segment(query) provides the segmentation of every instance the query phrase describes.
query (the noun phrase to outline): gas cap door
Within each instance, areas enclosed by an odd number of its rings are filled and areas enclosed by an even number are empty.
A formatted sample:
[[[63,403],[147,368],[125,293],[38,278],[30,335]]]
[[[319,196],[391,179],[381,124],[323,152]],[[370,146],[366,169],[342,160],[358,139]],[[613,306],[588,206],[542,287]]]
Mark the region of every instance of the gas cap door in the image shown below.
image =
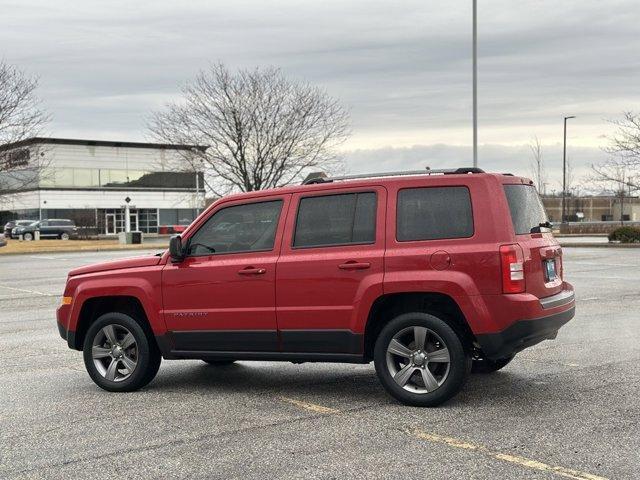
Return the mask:
[[[438,270],[445,270],[449,268],[451,264],[451,257],[448,252],[443,250],[439,250],[435,252],[430,256],[430,265],[433,269]]]

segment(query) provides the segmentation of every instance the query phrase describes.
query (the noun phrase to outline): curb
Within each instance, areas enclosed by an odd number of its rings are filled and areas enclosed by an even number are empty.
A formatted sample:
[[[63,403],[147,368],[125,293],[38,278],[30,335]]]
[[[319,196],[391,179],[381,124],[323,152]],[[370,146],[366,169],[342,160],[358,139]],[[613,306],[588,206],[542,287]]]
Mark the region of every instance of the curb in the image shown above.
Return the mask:
[[[640,243],[630,244],[601,243],[571,243],[560,243],[560,246],[564,248],[565,247],[578,248],[582,247],[595,248],[640,248]]]
[[[4,253],[0,252],[0,259],[4,256],[31,255],[60,253],[62,254],[69,253],[80,253],[87,252],[91,253],[100,252],[113,252],[117,251],[126,252],[147,251],[152,250],[164,251],[167,250],[168,246],[144,246],[146,247],[132,248],[89,248],[69,250],[58,250],[48,249],[30,252],[14,252]]]

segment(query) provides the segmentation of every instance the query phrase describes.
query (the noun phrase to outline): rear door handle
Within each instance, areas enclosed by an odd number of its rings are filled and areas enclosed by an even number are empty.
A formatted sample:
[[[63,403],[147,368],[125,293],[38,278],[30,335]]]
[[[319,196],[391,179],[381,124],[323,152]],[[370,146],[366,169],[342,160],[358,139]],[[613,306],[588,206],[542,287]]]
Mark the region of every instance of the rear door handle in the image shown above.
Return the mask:
[[[361,270],[370,268],[371,264],[368,262],[363,262],[349,261],[339,265],[337,267],[343,270]]]
[[[238,271],[238,274],[243,275],[261,275],[266,273],[266,269],[264,268],[259,268],[247,267]]]

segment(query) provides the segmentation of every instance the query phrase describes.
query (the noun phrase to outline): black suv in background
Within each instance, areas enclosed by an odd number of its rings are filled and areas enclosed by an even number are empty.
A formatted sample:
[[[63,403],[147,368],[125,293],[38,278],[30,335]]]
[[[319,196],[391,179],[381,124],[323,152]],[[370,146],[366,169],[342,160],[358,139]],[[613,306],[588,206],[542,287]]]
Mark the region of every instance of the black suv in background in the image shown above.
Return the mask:
[[[4,236],[11,239],[12,231],[15,227],[23,226],[26,226],[36,222],[38,220],[14,220],[7,222],[4,226]]]
[[[35,222],[29,225],[16,227],[12,231],[12,238],[18,238],[21,234],[24,240],[29,241],[35,239],[35,232],[39,230],[41,238],[57,238],[65,240],[78,237],[78,230],[73,221],[66,219],[49,219]]]

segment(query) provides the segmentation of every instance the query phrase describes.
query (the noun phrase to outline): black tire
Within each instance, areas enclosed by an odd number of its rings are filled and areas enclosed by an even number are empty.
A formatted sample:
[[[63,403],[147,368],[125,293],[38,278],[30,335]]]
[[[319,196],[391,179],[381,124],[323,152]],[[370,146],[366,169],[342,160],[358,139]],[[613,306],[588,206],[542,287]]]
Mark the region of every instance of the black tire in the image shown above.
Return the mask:
[[[59,238],[62,240],[66,240],[65,241],[70,239],[70,235],[67,233],[62,233]]]
[[[212,366],[227,366],[232,364],[236,361],[232,359],[226,360],[216,360],[202,359],[202,361]]]
[[[23,235],[23,239],[26,241],[32,241],[34,238],[33,234],[28,232],[24,234]]]
[[[127,392],[137,390],[145,386],[154,379],[159,369],[161,361],[161,354],[151,334],[146,332],[138,322],[128,315],[117,312],[113,312],[102,315],[89,327],[84,341],[83,356],[86,369],[93,381],[102,389],[113,392]],[[118,381],[109,380],[102,375],[95,364],[92,355],[94,340],[103,328],[113,324],[116,328],[122,327],[130,332],[135,340],[137,363],[131,374],[125,379]]]
[[[484,359],[475,359],[473,360],[471,372],[474,373],[486,374],[493,373],[501,369],[511,362],[516,355],[512,355],[512,356],[496,360]]]
[[[471,357],[465,349],[460,337],[456,333],[446,322],[432,315],[419,312],[398,315],[386,325],[379,334],[374,347],[374,361],[377,374],[380,381],[389,394],[405,405],[424,407],[435,407],[455,396],[461,389],[468,375],[470,368]],[[422,393],[415,393],[407,390],[398,384],[394,379],[387,363],[387,349],[393,337],[411,327],[424,327],[437,335],[448,350],[449,356],[449,367],[448,374],[443,378],[442,382],[435,390]]]

